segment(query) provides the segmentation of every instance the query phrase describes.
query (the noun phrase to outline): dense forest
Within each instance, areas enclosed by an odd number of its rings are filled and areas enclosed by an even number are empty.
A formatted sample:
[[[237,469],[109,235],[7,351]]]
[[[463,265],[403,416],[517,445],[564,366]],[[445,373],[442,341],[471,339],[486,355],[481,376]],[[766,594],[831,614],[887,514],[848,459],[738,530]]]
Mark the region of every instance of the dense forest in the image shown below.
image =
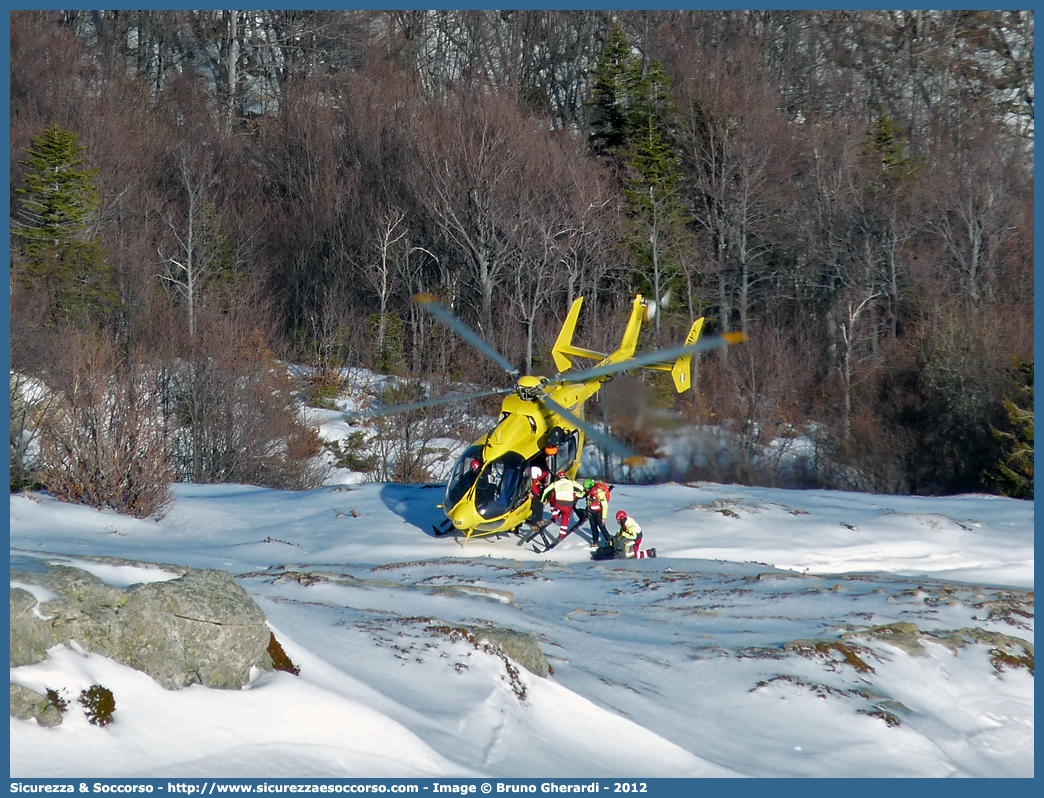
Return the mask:
[[[431,291],[524,372],[541,371],[571,299],[586,297],[578,341],[610,350],[635,292],[672,300],[642,337],[647,348],[678,343],[694,317],[707,316],[706,332],[742,330],[749,343],[697,359],[693,391],[674,399],[654,381],[649,389],[690,424],[713,425],[733,436],[730,460],[689,476],[775,484],[769,441],[815,440],[817,454],[798,484],[888,492],[937,493],[988,490],[1032,497],[1033,215],[1033,14],[1013,11],[263,11],[16,11],[11,14],[11,249],[12,489],[42,483],[60,496],[146,515],[162,504],[168,480],[309,487],[321,441],[299,419],[287,362],[307,366],[310,396],[330,395],[348,365],[424,379],[439,390],[449,381],[504,385],[506,376],[418,310],[411,296]]]

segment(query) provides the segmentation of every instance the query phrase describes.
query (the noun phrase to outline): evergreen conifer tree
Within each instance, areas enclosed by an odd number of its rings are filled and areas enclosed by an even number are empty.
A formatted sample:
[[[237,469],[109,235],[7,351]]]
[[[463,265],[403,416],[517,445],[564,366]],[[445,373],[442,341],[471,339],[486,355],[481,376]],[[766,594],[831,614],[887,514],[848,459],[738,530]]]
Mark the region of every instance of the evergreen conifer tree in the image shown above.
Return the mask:
[[[628,241],[637,258],[644,276],[639,287],[646,291],[651,290],[657,299],[663,295],[677,270],[671,255],[674,246],[684,233],[687,214],[682,200],[680,188],[680,168],[673,147],[654,117],[650,115],[647,119],[645,128],[629,147],[624,190],[632,225]]]
[[[26,169],[24,185],[14,192],[22,199],[12,222],[13,265],[14,275],[26,287],[42,287],[49,294],[53,321],[74,322],[85,329],[91,314],[107,311],[112,306],[111,267],[100,244],[91,234],[90,225],[100,201],[94,179],[98,169],[87,167],[77,134],[55,125],[41,132],[27,151],[28,157],[20,162]]]
[[[1003,401],[1011,427],[1011,432],[1002,431],[991,427],[994,436],[1001,441],[1005,451],[991,476],[1002,494],[1013,497],[1030,499],[1034,498],[1033,477],[1034,434],[1033,383],[1033,360],[1028,363],[1017,361],[1016,366],[1023,384],[1017,384],[1015,401],[1006,397]]]
[[[898,125],[883,111],[875,120],[872,128],[865,137],[864,148],[866,153],[880,159],[879,168],[881,178],[888,184],[882,187],[894,189],[916,177],[923,165],[922,161],[906,154],[907,142],[900,135]]]
[[[651,62],[644,70],[641,56],[631,47],[621,27],[615,25],[594,71],[591,143],[596,151],[615,160],[623,175],[623,192],[627,202],[631,227],[628,239],[639,265],[636,275],[639,288],[659,298],[663,295],[676,269],[669,254],[683,233],[687,216],[680,192],[681,170],[669,128],[672,111],[671,79],[659,62]],[[661,317],[656,317],[657,339],[660,329]]]
[[[622,28],[617,24],[611,30],[604,49],[593,71],[593,100],[588,104],[591,109],[591,143],[596,152],[607,155],[613,155],[625,148],[632,136],[635,123],[634,102],[642,81],[641,57],[634,53]]]

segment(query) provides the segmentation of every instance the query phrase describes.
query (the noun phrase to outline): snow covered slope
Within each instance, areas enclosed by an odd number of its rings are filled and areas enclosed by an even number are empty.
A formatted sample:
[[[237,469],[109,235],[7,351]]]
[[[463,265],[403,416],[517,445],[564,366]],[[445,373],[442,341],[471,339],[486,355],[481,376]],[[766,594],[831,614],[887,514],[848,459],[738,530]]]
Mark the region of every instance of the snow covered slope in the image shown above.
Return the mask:
[[[49,661],[11,670],[12,681],[35,689],[54,688],[72,699],[93,682],[112,688],[118,705],[113,725],[97,729],[73,708],[56,730],[11,719],[12,776],[949,776],[1031,776],[1033,772],[1033,505],[984,495],[934,499],[700,485],[617,486],[611,505],[638,518],[659,559],[591,563],[586,535],[575,534],[547,556],[516,546],[514,537],[469,542],[432,536],[442,486],[366,485],[293,493],[238,486],[176,486],[174,506],[159,523],[59,503],[45,496],[11,496],[11,557],[75,560],[112,584],[127,584],[141,573],[90,565],[93,556],[228,569],[255,598],[301,675],[262,673],[243,691],[164,690],[147,677],[95,655],[55,648]],[[543,680],[456,632],[491,625],[535,634],[555,672]]]

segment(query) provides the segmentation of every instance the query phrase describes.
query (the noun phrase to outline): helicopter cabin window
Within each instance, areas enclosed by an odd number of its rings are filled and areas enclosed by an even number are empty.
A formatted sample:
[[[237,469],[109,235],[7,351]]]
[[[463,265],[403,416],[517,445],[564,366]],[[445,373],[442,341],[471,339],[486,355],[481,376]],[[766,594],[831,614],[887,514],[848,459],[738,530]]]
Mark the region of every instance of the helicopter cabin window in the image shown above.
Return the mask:
[[[476,490],[475,503],[479,514],[487,518],[500,516],[519,506],[529,498],[529,484],[527,478],[526,462],[520,454],[511,452],[489,463],[483,471]]]
[[[555,456],[554,466],[554,470],[566,470],[571,466],[578,456],[578,434],[576,430],[563,437],[561,441],[558,445],[558,450]]]
[[[456,505],[464,496],[475,482],[481,468],[473,470],[472,465],[476,460],[481,464],[483,446],[479,445],[474,445],[467,448],[456,462],[447,483],[444,505],[448,510]]]

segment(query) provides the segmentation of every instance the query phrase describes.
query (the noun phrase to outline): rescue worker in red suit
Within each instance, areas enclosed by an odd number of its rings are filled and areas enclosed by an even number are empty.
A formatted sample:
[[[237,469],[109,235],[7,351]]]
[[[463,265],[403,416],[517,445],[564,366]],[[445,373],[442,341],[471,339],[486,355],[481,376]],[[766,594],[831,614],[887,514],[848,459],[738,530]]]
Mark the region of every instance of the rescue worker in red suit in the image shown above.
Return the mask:
[[[537,465],[533,465],[530,470],[531,484],[531,513],[528,521],[533,524],[539,523],[543,518],[543,512],[544,506],[542,498],[543,493],[547,486],[550,478],[550,473]]]
[[[612,546],[612,537],[606,527],[605,522],[605,517],[608,512],[608,505],[612,489],[604,483],[598,482],[592,479],[586,479],[583,485],[585,492],[587,511],[587,519],[589,520],[592,539],[592,548],[599,548],[600,536],[604,536],[606,546]]]
[[[541,499],[546,501],[550,497],[551,512],[553,521],[557,521],[560,528],[559,541],[567,535],[569,527],[569,520],[578,497],[583,496],[583,486],[568,477],[564,471],[559,471],[554,481],[543,492]]]

